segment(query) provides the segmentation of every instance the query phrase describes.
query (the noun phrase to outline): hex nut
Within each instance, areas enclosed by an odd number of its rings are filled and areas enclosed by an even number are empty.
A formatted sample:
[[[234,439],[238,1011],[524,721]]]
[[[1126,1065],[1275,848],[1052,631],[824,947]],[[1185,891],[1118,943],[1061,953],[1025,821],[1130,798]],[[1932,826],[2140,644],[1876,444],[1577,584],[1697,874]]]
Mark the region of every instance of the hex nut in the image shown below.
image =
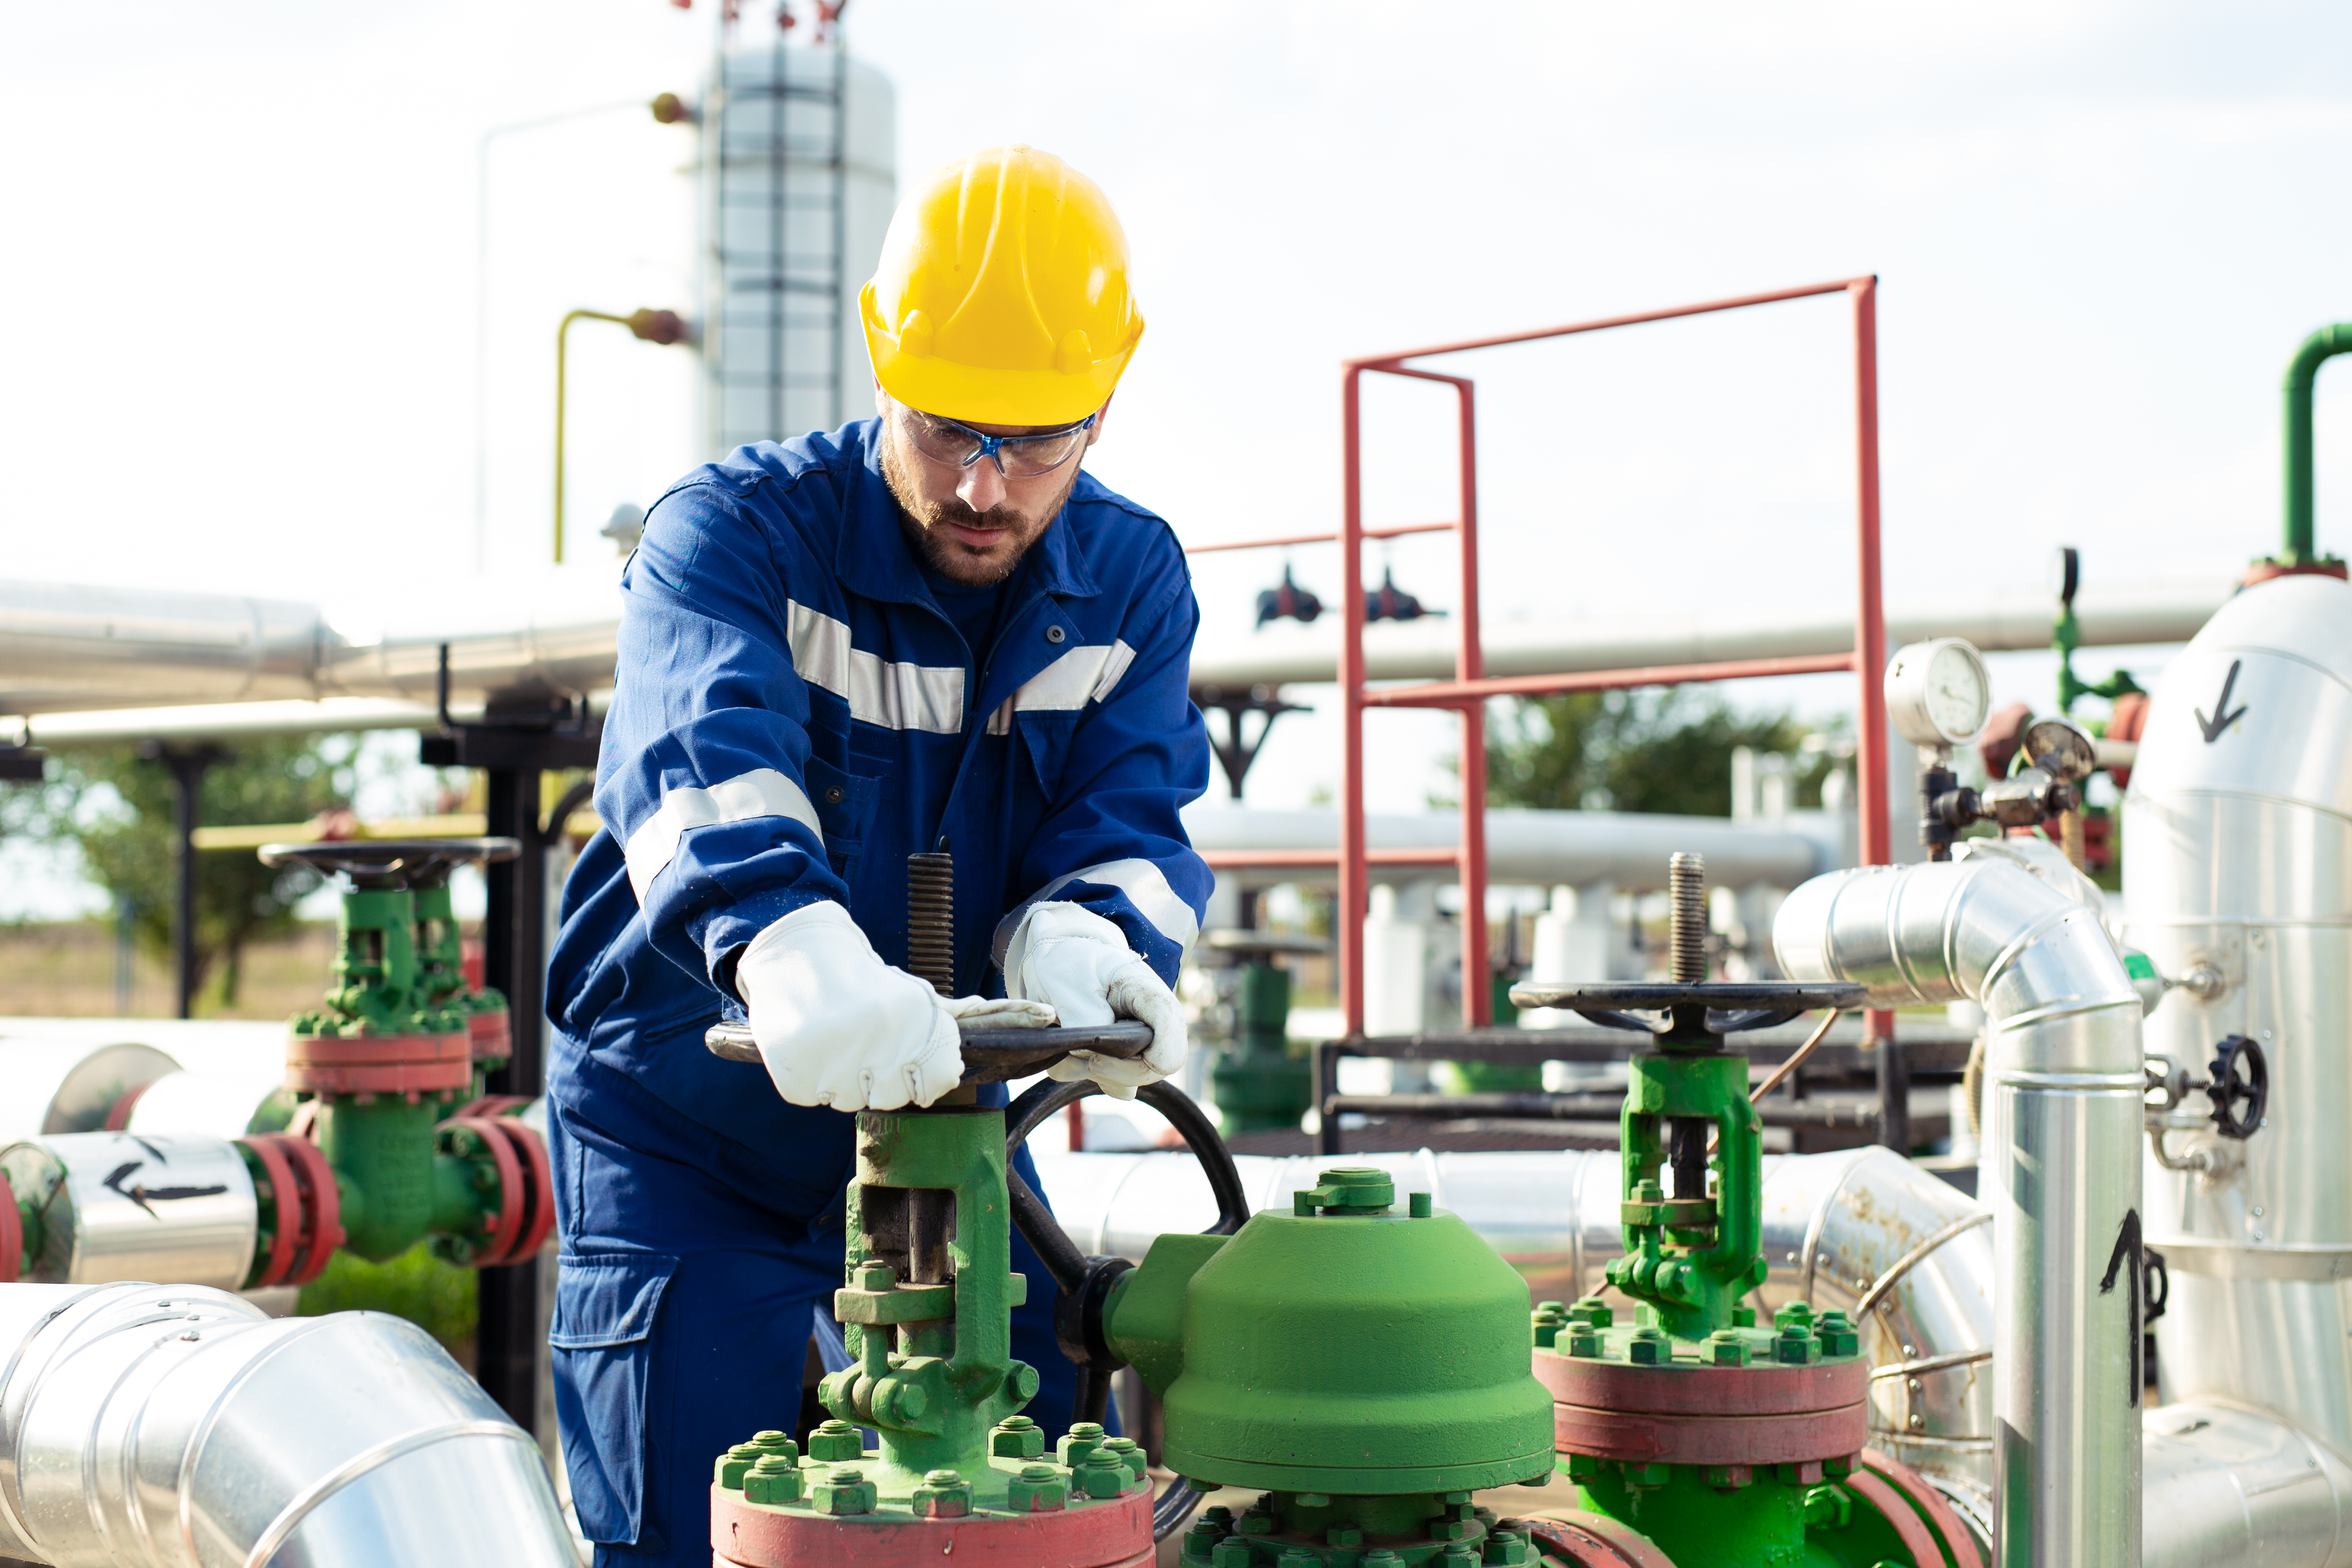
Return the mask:
[[[1426,1533],[1430,1539],[1442,1542],[1456,1542],[1465,1540],[1473,1528],[1472,1521],[1454,1518],[1440,1518],[1428,1521]]]
[[[1036,1459],[1043,1456],[1045,1445],[1045,1434],[1033,1419],[1024,1415],[1013,1415],[998,1424],[991,1432],[991,1450],[992,1456],[1024,1459]]]
[[[1486,1565],[1496,1565],[1500,1568],[1520,1568],[1535,1562],[1529,1541],[1525,1531],[1503,1528],[1490,1534],[1485,1543],[1481,1561]]]
[[[1859,1334],[1844,1312],[1833,1310],[1822,1314],[1817,1328],[1823,1355],[1837,1357],[1852,1356],[1859,1353]]]
[[[746,1443],[733,1446],[715,1462],[714,1479],[717,1484],[727,1489],[741,1489],[744,1479],[762,1452],[755,1445]]]
[[[1613,1326],[1614,1317],[1613,1308],[1600,1297],[1588,1296],[1579,1299],[1569,1310],[1569,1315],[1572,1320],[1588,1324],[1595,1328],[1606,1328]]]
[[[1276,1521],[1270,1510],[1258,1507],[1253,1507],[1244,1512],[1237,1521],[1234,1528],[1239,1533],[1246,1535],[1262,1535],[1274,1533]]]
[[[1252,1553],[1247,1543],[1229,1537],[1217,1544],[1213,1550],[1210,1559],[1211,1568],[1251,1568]]]
[[[810,1506],[821,1513],[835,1516],[857,1515],[872,1512],[878,1503],[877,1486],[864,1477],[862,1470],[853,1467],[842,1467],[828,1473],[808,1487]]]
[[[1634,1331],[1627,1345],[1628,1357],[1633,1363],[1643,1365],[1657,1365],[1668,1363],[1672,1358],[1672,1346],[1664,1331],[1651,1327],[1644,1327]]]
[[[1748,1365],[1750,1358],[1750,1347],[1736,1330],[1722,1330],[1711,1334],[1704,1348],[1705,1358],[1710,1365],[1733,1367]]]
[[[794,1461],[772,1453],[759,1458],[745,1476],[743,1486],[746,1500],[754,1503],[778,1505],[800,1501],[804,1494],[805,1477]]]
[[[1148,1462],[1139,1445],[1133,1439],[1122,1436],[1107,1438],[1102,1445],[1102,1450],[1115,1456],[1125,1468],[1130,1479],[1136,1480],[1144,1480],[1148,1472]]]
[[[972,1509],[972,1489],[957,1470],[941,1468],[928,1472],[910,1495],[910,1510],[920,1518],[957,1518],[968,1516]]]
[[[1065,1468],[1075,1468],[1083,1458],[1103,1441],[1105,1430],[1101,1424],[1082,1422],[1073,1425],[1055,1446],[1055,1461]]]
[[[1066,1507],[1070,1490],[1068,1481],[1055,1467],[1042,1462],[1025,1465],[1008,1486],[1007,1505],[1010,1511],[1059,1511]]]
[[[845,1420],[829,1419],[820,1424],[811,1434],[806,1447],[809,1459],[824,1462],[855,1461],[863,1459],[865,1453],[863,1434]]]
[[[1114,1456],[1105,1451],[1098,1451],[1087,1456],[1073,1476],[1074,1489],[1093,1499],[1108,1499],[1119,1497],[1131,1483],[1131,1478],[1126,1466]]]

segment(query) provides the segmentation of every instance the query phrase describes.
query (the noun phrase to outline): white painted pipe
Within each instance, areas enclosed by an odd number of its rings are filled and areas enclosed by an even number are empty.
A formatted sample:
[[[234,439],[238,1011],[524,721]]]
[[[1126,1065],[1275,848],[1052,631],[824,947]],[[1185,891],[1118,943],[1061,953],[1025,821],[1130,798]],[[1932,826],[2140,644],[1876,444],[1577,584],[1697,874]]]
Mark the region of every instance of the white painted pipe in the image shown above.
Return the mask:
[[[1549,620],[1538,623],[1489,621],[1484,627],[1486,674],[1499,677],[1842,653],[1853,647],[1854,626],[1851,614],[1659,614],[1631,620]],[[1307,626],[1276,621],[1249,635],[1222,637],[1195,650],[1192,685],[1241,692],[1254,685],[1336,681],[1339,631],[1336,614]],[[2074,603],[2084,647],[2175,643],[2189,640],[2228,598],[2235,584],[2219,579],[2199,585],[2085,589]],[[1889,647],[1933,637],[1963,637],[1981,649],[2049,648],[2054,607],[2051,597],[2038,595],[1888,606],[1886,623]],[[1450,618],[1368,625],[1364,643],[1369,679],[1452,679],[1457,634]]]
[[[1705,855],[1713,883],[1736,888],[1762,883],[1789,889],[1838,864],[1839,818],[1825,813],[1798,813],[1779,825],[1749,826],[1721,818],[1629,813],[1496,809],[1487,813],[1488,877],[1493,885],[1607,884],[1625,889],[1661,888],[1671,854],[1682,850]],[[1338,846],[1337,813],[1196,804],[1182,813],[1193,847],[1203,851],[1324,850]],[[1441,812],[1420,815],[1373,815],[1367,817],[1368,842],[1373,848],[1444,848],[1458,841],[1458,815]],[[1447,868],[1374,867],[1381,880],[1452,879]],[[1239,872],[1244,882],[1299,881],[1300,869]]]

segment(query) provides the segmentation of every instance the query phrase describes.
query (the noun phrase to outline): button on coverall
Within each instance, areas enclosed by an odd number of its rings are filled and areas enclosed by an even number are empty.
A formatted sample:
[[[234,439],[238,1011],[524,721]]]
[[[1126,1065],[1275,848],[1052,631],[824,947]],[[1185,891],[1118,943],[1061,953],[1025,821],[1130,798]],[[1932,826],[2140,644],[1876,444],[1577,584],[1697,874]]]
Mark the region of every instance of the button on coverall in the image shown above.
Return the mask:
[[[842,1198],[853,1169],[851,1115],[784,1103],[759,1068],[713,1058],[700,1042],[711,1022],[743,1016],[731,972],[741,948],[773,921],[822,899],[844,904],[886,963],[907,963],[907,855],[947,841],[954,857],[957,994],[1001,994],[1003,947],[1029,902],[1066,899],[1106,917],[1171,985],[1212,885],[1178,818],[1208,779],[1206,729],[1186,689],[1197,609],[1180,548],[1166,523],[1086,476],[1011,579],[992,648],[970,648],[929,594],[879,469],[877,421],[761,445],[695,471],[656,503],[625,574],[614,701],[604,729],[594,802],[603,824],[570,876],[550,978],[549,1126],[562,1248],[551,1335],[558,1413],[579,1521],[604,1563],[707,1563],[709,1468],[726,1446],[796,1421],[813,1306],[826,1316],[843,1268]],[[1051,1429],[1068,1422],[1075,1372],[1052,1343],[1050,1280],[1016,1233],[1013,1266],[1030,1275],[1030,1306],[1016,1313],[1013,1350],[1043,1375],[1032,1411]]]

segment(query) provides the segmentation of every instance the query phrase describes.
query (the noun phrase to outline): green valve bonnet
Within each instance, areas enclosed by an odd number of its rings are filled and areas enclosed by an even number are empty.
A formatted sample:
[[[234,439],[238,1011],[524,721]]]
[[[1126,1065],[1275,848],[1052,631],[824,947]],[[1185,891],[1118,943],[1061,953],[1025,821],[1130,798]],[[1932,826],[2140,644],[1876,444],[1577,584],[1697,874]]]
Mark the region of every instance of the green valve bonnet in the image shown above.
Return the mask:
[[[1398,1213],[1391,1177],[1376,1168],[1327,1169],[1316,1187],[1295,1194],[1293,1213],[1262,1212],[1200,1264],[1184,1292],[1182,1371],[1164,1391],[1165,1461],[1188,1478],[1279,1490],[1382,1495],[1482,1489],[1542,1477],[1552,1466],[1552,1399],[1530,1373],[1527,1336],[1528,1289],[1520,1276],[1454,1215],[1433,1212],[1423,1193]]]

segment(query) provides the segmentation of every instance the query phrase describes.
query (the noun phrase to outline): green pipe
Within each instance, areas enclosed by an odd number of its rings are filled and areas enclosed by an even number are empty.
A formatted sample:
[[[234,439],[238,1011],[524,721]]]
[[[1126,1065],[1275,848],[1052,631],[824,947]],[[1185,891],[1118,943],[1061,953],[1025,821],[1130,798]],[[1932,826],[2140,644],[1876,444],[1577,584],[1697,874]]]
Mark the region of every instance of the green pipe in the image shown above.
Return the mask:
[[[2284,382],[2284,521],[2283,549],[2277,564],[2303,568],[2318,563],[2314,542],[2313,385],[2321,363],[2336,354],[2352,352],[2352,323],[2341,323],[2319,329],[2303,342],[2289,363]]]

